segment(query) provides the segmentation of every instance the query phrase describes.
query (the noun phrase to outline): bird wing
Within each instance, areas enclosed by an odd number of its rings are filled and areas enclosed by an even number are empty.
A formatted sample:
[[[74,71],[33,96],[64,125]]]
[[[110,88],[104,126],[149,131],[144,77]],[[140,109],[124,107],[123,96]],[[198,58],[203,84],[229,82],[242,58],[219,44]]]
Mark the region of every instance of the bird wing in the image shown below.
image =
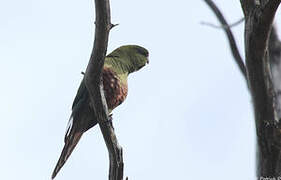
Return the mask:
[[[84,79],[81,83],[74,101],[73,104],[72,109],[72,113],[69,120],[64,140],[65,142],[64,146],[59,159],[54,170],[52,175],[52,179],[54,179],[57,174],[63,166],[73,151],[80,139],[84,132],[95,125],[98,122],[95,120],[95,116],[92,110],[90,109],[88,93],[84,84]]]
[[[72,105],[72,113],[67,124],[65,136],[65,143],[73,125],[73,117],[79,110],[83,106],[82,104],[84,99],[86,102],[87,94],[88,93],[84,82],[84,78],[83,78],[76,95]]]
[[[82,98],[84,96],[86,96],[84,95],[89,92],[87,92],[87,87],[86,89],[84,78],[83,78],[81,82],[75,98],[72,105],[72,111],[77,104]]]

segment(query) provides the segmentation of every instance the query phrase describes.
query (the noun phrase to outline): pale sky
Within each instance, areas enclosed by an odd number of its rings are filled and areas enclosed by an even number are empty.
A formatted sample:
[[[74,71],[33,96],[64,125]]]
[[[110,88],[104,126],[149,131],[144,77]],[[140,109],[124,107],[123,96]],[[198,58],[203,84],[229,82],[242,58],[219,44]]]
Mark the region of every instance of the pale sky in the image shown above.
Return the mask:
[[[203,1],[193,1],[179,0],[175,1],[145,0],[140,1],[130,0],[111,1],[112,22],[121,24],[110,32],[108,52],[122,45],[129,44],[142,45],[150,51],[150,65],[129,77],[129,93],[125,102],[113,112],[114,124],[118,139],[124,150],[125,175],[134,180],[155,179],[167,180],[176,179],[214,179],[218,180],[255,179],[255,131],[251,100],[245,83],[231,55],[225,35],[222,30],[200,25],[201,21],[219,24],[213,14]],[[95,17],[93,1],[58,0],[12,0],[8,1],[0,0],[0,81],[2,85],[0,108],[1,119],[0,134],[1,141],[0,158],[0,180],[49,180],[62,148],[66,125],[71,112],[71,106],[82,77],[80,72],[85,70],[92,49]],[[108,179],[108,159],[107,150],[98,126],[85,134],[66,164],[57,176],[56,180],[81,180]],[[215,0],[231,24],[243,17],[239,0]],[[243,23],[233,28],[241,53],[243,50]]]

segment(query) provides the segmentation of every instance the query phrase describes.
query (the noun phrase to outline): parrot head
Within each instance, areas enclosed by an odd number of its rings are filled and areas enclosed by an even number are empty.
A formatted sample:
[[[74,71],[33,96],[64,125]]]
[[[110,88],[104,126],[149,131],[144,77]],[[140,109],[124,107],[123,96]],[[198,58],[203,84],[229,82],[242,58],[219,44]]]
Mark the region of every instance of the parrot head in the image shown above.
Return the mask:
[[[137,71],[149,63],[149,58],[148,60],[149,55],[149,51],[144,48],[140,46],[136,45],[124,45],[126,46],[122,46],[116,49],[111,53],[110,52],[109,56],[114,57],[118,57],[122,64],[127,70],[130,73]]]

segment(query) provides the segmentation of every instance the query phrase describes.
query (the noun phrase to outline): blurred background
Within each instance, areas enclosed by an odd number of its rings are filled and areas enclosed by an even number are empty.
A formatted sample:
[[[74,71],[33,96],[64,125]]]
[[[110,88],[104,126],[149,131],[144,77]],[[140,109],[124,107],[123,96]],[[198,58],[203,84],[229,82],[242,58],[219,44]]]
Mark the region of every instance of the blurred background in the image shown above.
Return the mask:
[[[126,101],[113,112],[115,131],[124,150],[125,175],[134,180],[155,179],[169,180],[174,179],[226,179],[230,180],[255,178],[255,131],[251,100],[244,80],[232,58],[226,37],[222,30],[200,25],[202,21],[219,25],[211,10],[201,1],[157,1],[144,0],[140,1],[120,0],[111,2],[112,23],[120,23],[110,33],[108,52],[124,44],[137,44],[146,47],[150,52],[150,64],[138,72],[129,76],[129,93]],[[71,112],[71,106],[82,78],[81,71],[85,71],[93,45],[95,13],[93,1],[58,0],[12,0],[8,1],[0,0],[0,100],[0,112],[1,116],[0,137],[1,144],[0,153],[0,180],[48,180],[62,150],[66,125]],[[108,179],[108,159],[107,150],[99,128],[95,127],[85,134],[70,158],[55,180],[94,179]],[[230,24],[243,17],[239,1],[215,0]],[[243,53],[243,22],[232,28],[241,52]],[[278,12],[276,19],[280,20],[281,16]],[[280,23],[276,25],[281,32]]]

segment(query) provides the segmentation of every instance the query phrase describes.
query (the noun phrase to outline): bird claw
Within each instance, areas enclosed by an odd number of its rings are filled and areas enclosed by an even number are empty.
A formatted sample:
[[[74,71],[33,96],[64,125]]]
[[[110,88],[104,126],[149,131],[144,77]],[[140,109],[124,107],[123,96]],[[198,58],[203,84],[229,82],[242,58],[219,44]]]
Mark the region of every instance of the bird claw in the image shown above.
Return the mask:
[[[112,118],[113,114],[109,114],[109,121],[112,121],[113,120],[113,116]]]
[[[113,114],[109,114],[108,120],[107,123],[109,123],[113,129],[114,131],[113,122],[112,124],[113,116],[112,118]]]

